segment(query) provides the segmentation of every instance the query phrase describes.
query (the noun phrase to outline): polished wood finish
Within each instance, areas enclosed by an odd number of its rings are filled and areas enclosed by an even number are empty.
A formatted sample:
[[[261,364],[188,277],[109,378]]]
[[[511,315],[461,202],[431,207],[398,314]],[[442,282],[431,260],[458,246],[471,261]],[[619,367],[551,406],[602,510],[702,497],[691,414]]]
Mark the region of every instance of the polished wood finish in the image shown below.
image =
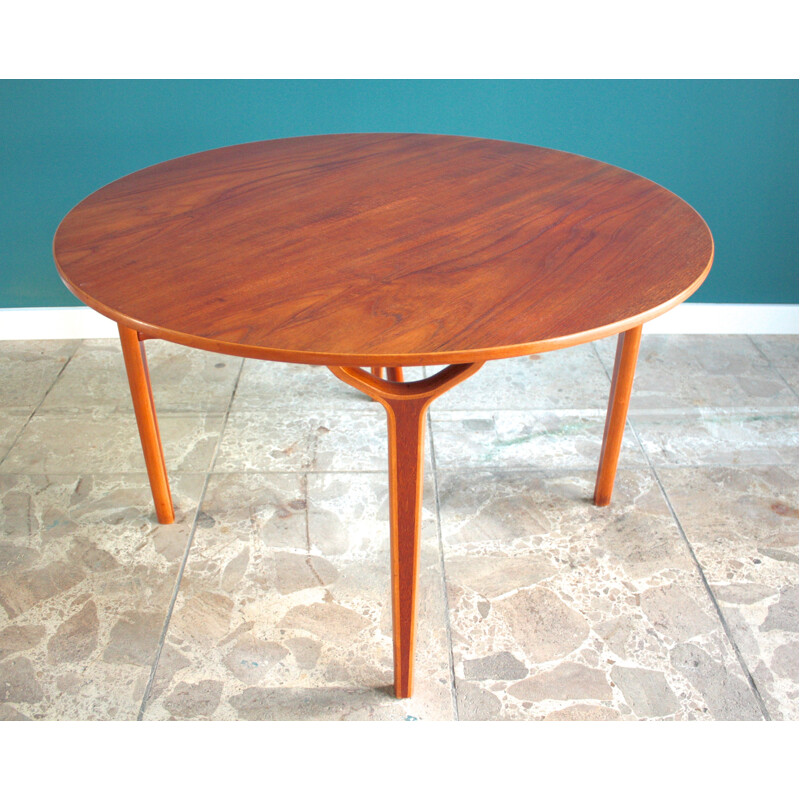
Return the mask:
[[[168,524],[174,522],[174,510],[168,480],[162,444],[158,425],[144,346],[135,330],[119,325],[119,334],[139,433],[149,480],[159,523]]]
[[[476,372],[482,363],[451,365],[432,377],[408,383],[399,383],[378,378],[358,368],[329,367],[336,376],[380,402],[386,408],[388,426],[392,595],[395,691],[397,698],[410,697],[413,689],[413,668],[415,636],[419,533],[423,479],[425,423],[425,413],[433,399]]]
[[[687,203],[657,184],[620,168],[572,154],[510,142],[454,136],[406,134],[342,134],[256,142],[194,154],[143,169],[103,187],[77,205],[62,221],[54,240],[55,259],[64,282],[84,302],[126,326],[160,338],[233,355],[327,365],[399,366],[463,363],[551,350],[627,330],[679,303],[700,285],[710,266],[714,247],[707,225]]]
[[[703,281],[713,261],[713,238],[700,216],[680,198],[649,180],[613,166],[569,153],[495,140],[411,134],[347,134],[256,142],[191,155],[141,170],[109,184],[83,200],[63,219],[54,239],[54,256],[62,280],[79,299],[119,323],[125,361],[159,522],[172,522],[173,512],[142,340],[153,337],[236,356],[328,366],[339,378],[382,403],[387,409],[391,506],[392,578],[396,694],[411,694],[425,411],[431,400],[478,369],[483,361],[556,349],[621,333],[595,496],[598,506],[610,500],[643,323],[685,300]],[[402,367],[451,364],[432,378],[404,383]]]
[[[627,415],[642,332],[642,325],[619,334],[618,340],[599,466],[595,485],[594,502],[596,506],[605,506],[610,504]]]

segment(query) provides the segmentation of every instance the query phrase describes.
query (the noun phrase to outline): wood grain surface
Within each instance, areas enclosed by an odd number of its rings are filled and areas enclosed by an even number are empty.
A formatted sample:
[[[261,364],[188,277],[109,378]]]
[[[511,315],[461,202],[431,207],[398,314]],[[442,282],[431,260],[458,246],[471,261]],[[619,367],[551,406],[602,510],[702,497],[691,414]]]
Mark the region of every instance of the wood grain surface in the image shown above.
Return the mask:
[[[713,239],[703,219],[680,198],[655,183],[619,168],[564,152],[502,141],[452,136],[405,134],[340,134],[257,142],[203,152],[159,164],[119,179],[86,198],[63,219],[54,239],[54,257],[65,284],[85,303],[122,324],[148,335],[210,350],[256,358],[328,365],[395,366],[473,362],[565,347],[633,327],[680,303],[702,283],[713,260]]]

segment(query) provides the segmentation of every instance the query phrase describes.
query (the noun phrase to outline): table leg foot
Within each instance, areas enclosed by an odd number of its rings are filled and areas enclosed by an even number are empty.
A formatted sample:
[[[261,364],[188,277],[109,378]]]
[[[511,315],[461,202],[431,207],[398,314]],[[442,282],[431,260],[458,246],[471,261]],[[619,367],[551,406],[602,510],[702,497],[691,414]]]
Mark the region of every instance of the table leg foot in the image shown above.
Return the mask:
[[[133,404],[147,471],[159,523],[169,524],[174,522],[174,512],[158,425],[144,346],[136,331],[119,324],[119,331],[122,348]]]
[[[593,502],[598,506],[606,506],[610,504],[627,415],[643,326],[638,326],[619,334],[603,440]]]
[[[431,378],[405,383],[383,380],[359,368],[330,367],[331,371],[339,378],[382,403],[387,411],[389,454],[389,468],[394,666],[394,691],[398,698],[410,697],[413,690],[413,675],[420,517],[423,481],[425,414],[433,399],[477,371],[483,363],[449,366]]]

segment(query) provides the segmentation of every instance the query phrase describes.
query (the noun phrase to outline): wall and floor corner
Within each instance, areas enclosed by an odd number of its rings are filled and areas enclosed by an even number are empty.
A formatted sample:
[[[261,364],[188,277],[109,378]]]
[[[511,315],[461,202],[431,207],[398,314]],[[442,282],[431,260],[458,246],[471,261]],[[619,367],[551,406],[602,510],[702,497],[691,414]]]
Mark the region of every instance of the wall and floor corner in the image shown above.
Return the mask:
[[[254,140],[338,132],[395,131],[455,134],[517,141],[578,153],[623,167],[658,182],[686,200],[706,219],[716,239],[715,264],[708,279],[691,300],[645,327],[648,332],[709,333],[798,333],[798,82],[794,80],[512,80],[408,81],[386,80],[114,81],[4,80],[0,88],[0,339],[115,337],[117,326],[78,302],[60,283],[51,256],[52,236],[61,218],[86,195],[120,176],[167,159],[210,148]]]

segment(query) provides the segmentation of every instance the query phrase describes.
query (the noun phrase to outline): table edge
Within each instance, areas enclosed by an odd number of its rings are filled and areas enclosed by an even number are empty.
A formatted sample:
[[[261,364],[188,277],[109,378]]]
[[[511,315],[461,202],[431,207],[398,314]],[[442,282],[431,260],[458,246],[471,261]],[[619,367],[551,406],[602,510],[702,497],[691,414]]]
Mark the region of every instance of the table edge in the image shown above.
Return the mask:
[[[714,260],[714,242],[709,229],[711,248],[708,263],[700,274],[686,289],[659,305],[627,318],[601,326],[558,337],[530,342],[479,349],[407,354],[400,353],[372,354],[348,354],[289,350],[241,344],[184,333],[138,320],[109,307],[93,298],[69,281],[56,260],[57,271],[66,288],[89,307],[120,324],[138,331],[145,338],[159,339],[194,348],[232,356],[288,363],[330,366],[398,366],[402,367],[427,366],[480,362],[527,355],[556,350],[604,338],[641,325],[665,313],[683,302],[697,290],[707,277]]]

